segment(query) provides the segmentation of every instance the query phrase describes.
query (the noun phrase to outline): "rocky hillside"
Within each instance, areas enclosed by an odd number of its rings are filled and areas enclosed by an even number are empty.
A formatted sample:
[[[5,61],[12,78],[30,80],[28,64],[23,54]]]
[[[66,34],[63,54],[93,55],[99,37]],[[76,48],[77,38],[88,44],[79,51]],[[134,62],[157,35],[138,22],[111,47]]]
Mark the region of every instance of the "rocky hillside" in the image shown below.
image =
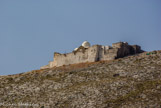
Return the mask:
[[[111,61],[107,61],[92,63],[87,63],[67,66],[63,66],[58,68],[46,69],[32,71],[15,75],[4,76],[0,76],[0,108],[161,108],[161,51],[155,51],[148,53],[144,53],[115,60]]]

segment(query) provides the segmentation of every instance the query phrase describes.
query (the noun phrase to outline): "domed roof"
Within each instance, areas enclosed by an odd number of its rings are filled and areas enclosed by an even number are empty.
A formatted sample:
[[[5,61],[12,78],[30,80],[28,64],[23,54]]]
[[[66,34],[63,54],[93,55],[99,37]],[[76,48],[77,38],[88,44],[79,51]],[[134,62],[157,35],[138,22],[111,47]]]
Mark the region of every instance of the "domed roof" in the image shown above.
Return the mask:
[[[74,51],[77,51],[78,49],[79,48],[75,48]]]
[[[86,41],[85,40],[82,44],[83,47],[85,48],[89,48],[90,47],[90,43]]]

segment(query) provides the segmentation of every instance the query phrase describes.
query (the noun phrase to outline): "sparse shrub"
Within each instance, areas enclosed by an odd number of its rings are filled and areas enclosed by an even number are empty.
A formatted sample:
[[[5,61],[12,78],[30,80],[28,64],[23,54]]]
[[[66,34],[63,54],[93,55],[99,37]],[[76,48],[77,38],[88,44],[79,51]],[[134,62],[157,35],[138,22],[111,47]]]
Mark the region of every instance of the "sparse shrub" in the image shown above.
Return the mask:
[[[117,77],[121,75],[118,74],[114,74],[113,77]]]
[[[41,108],[44,108],[44,106],[41,106]]]

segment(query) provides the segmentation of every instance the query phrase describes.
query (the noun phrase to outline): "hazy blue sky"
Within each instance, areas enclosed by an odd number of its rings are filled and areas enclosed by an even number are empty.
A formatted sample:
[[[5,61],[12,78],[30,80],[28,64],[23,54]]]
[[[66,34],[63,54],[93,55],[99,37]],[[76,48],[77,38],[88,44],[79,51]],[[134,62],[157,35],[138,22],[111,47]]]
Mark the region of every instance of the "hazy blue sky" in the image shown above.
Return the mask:
[[[48,64],[48,61],[53,60],[53,53],[58,52],[63,53],[72,51],[74,48],[79,46],[85,40],[89,41],[92,44],[110,45],[113,43],[120,41],[126,41],[130,44],[136,44],[141,45],[144,50],[148,51],[157,50],[161,50],[161,0],[0,0],[0,75],[4,75],[13,74],[24,72],[40,68],[40,66]]]

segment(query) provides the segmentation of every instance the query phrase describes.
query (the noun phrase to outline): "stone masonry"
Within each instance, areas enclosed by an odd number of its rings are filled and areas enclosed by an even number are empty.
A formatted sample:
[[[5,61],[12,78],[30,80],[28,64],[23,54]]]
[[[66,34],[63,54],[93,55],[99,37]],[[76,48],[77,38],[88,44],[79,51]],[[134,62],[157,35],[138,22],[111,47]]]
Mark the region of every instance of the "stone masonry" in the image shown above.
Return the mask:
[[[81,63],[89,62],[93,62],[107,60],[113,60],[119,58],[125,57],[126,56],[135,54],[143,52],[143,50],[141,50],[141,47],[137,45],[130,45],[126,42],[119,42],[117,43],[113,43],[112,46],[92,45],[94,46],[92,46],[87,48],[83,46],[81,46],[72,52],[70,53],[65,54],[61,54],[56,52],[54,54],[54,61],[49,62],[49,64],[45,66],[42,66],[41,69],[56,67],[62,66],[65,65]]]

